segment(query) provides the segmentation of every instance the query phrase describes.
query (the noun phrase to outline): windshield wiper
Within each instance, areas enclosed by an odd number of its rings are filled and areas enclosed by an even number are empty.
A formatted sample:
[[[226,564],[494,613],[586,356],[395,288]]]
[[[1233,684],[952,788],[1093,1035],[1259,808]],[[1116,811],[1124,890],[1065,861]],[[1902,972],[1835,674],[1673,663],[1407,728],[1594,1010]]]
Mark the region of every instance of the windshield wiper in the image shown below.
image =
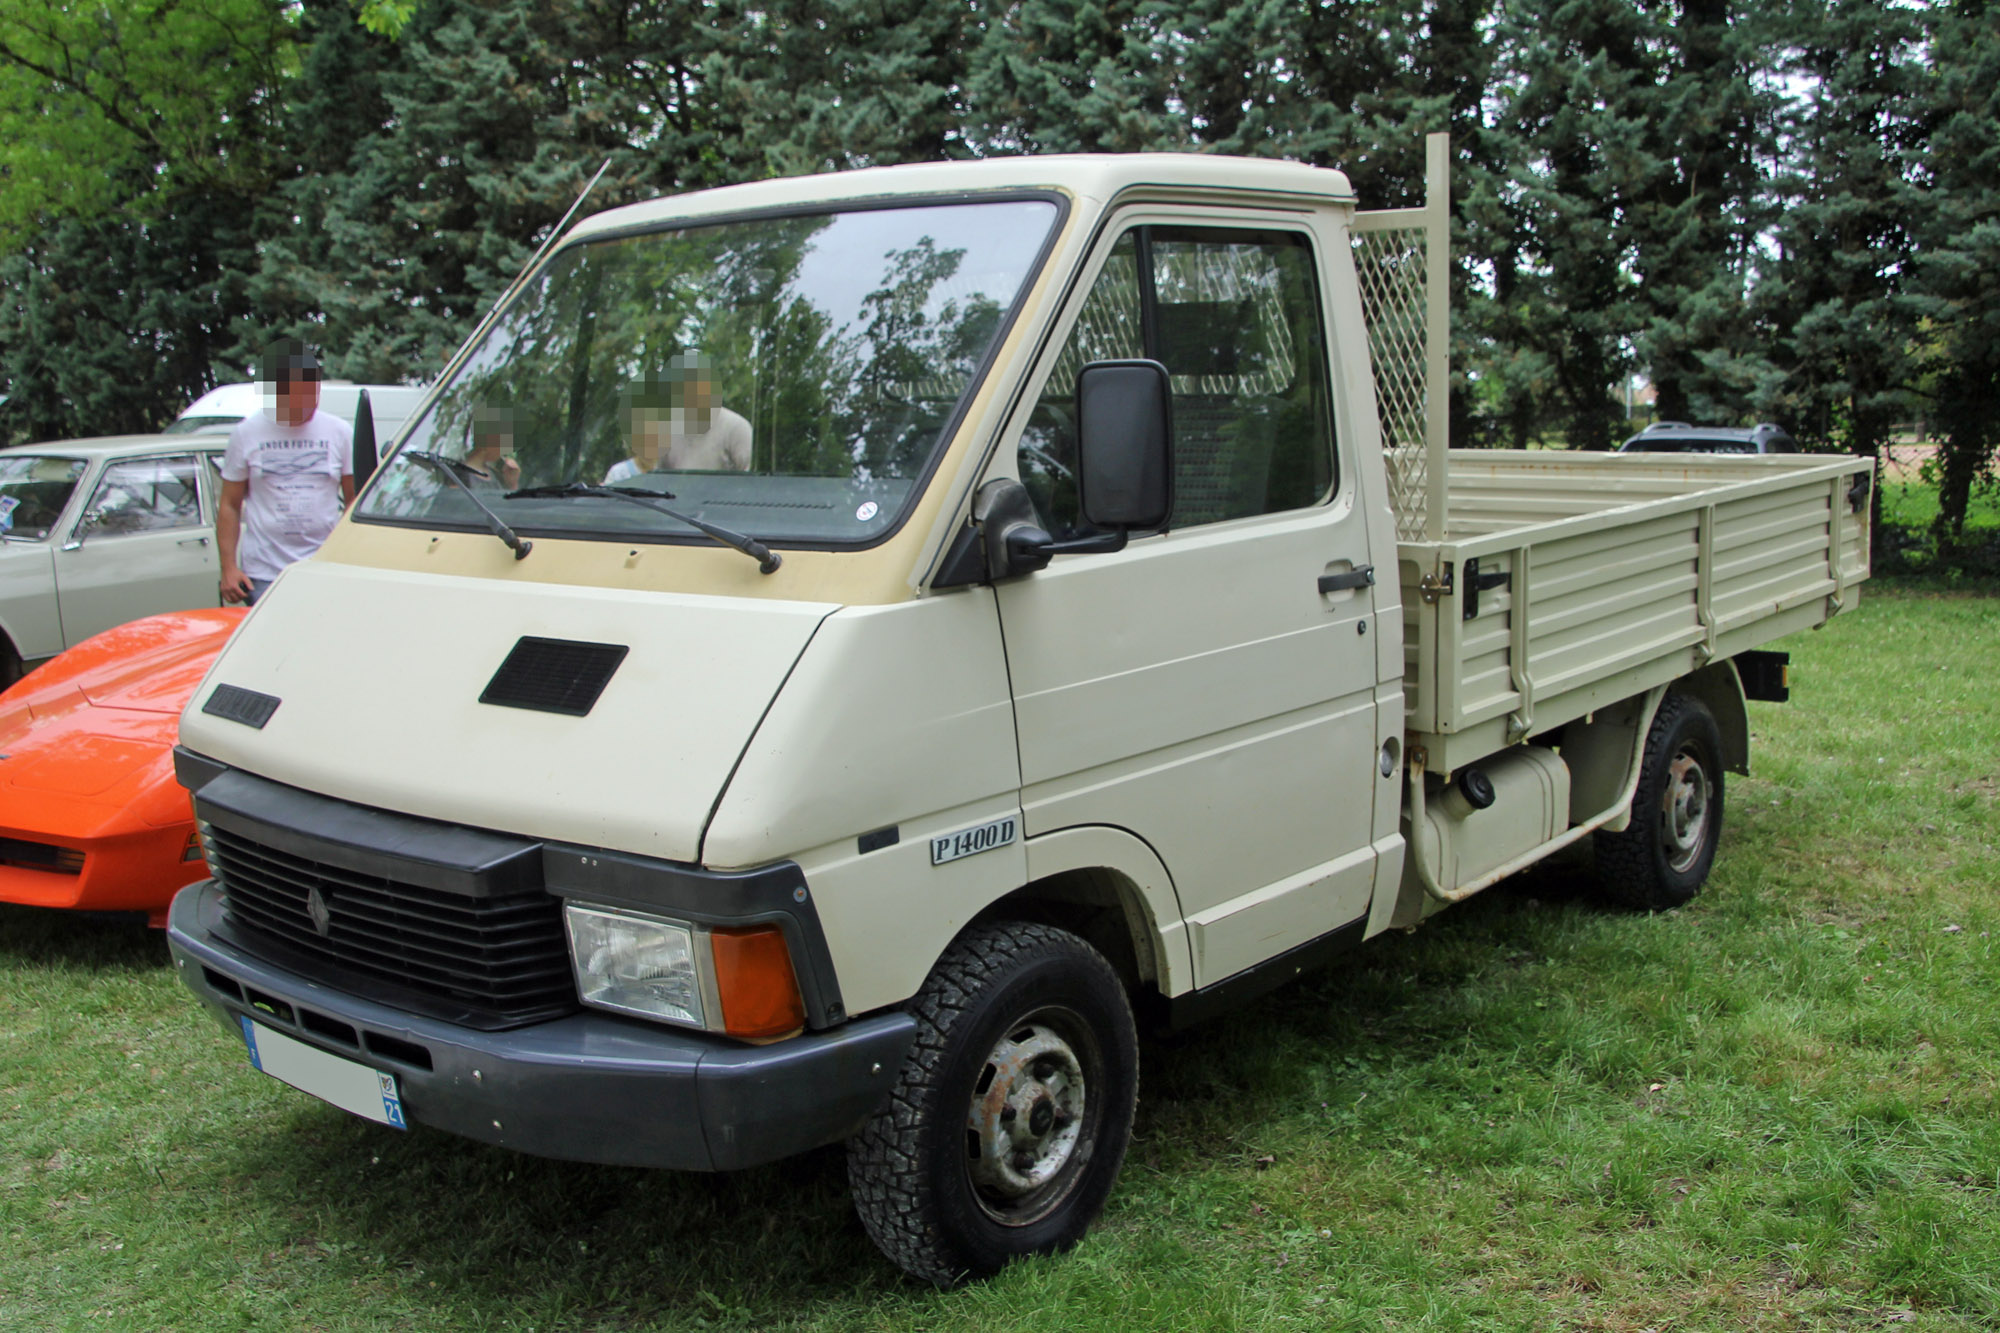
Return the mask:
[[[661,493],[632,487],[600,486],[572,481],[568,484],[521,489],[510,492],[504,498],[598,498],[619,500],[659,511],[702,532],[717,541],[759,561],[760,573],[767,575],[776,571],[782,563],[781,556],[753,538],[682,513],[659,502]]]
[[[466,495],[488,520],[488,525],[496,537],[513,550],[516,561],[526,557],[532,549],[532,542],[521,538],[495,513],[483,502],[459,473],[460,463],[430,451],[418,450],[403,450],[401,456],[415,458],[428,464],[435,470],[448,478]]]

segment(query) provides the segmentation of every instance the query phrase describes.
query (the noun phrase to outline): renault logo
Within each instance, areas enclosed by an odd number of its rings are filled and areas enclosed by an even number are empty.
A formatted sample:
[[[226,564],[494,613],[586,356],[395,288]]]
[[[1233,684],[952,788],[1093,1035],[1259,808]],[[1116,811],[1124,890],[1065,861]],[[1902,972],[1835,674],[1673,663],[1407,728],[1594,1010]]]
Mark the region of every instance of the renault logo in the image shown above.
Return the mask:
[[[307,899],[307,909],[317,932],[322,936],[329,936],[331,914],[329,904],[319,888],[315,887],[309,891]]]

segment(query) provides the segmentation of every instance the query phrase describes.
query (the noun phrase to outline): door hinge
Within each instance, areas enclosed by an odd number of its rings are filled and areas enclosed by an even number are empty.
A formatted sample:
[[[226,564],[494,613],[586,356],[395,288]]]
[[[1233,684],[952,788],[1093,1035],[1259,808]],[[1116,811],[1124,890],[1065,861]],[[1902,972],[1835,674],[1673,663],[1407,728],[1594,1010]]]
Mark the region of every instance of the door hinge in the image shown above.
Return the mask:
[[[1453,593],[1453,570],[1450,565],[1446,565],[1441,576],[1434,573],[1426,573],[1420,579],[1418,589],[1421,600],[1428,604],[1435,605],[1440,599]]]
[[[1508,586],[1511,579],[1511,570],[1481,572],[1479,559],[1475,557],[1465,560],[1462,618],[1468,620],[1476,617],[1479,612],[1479,592]]]

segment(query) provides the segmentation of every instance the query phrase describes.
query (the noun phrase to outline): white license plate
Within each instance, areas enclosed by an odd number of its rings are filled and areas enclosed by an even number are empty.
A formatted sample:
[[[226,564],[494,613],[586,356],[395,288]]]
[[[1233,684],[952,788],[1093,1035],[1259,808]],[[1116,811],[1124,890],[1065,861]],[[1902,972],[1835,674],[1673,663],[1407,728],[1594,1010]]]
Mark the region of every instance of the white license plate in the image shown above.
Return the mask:
[[[268,1028],[246,1017],[239,1018],[251,1063],[260,1070],[292,1086],[351,1113],[401,1129],[407,1129],[395,1076],[332,1054]]]

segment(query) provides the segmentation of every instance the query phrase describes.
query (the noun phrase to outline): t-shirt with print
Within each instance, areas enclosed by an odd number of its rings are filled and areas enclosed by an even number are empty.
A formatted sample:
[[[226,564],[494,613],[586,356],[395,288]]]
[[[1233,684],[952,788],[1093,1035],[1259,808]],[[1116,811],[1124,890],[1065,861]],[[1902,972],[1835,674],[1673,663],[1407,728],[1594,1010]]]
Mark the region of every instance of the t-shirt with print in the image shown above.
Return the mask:
[[[273,580],[286,566],[317,551],[337,522],[342,508],[341,479],[352,473],[352,435],[345,421],[321,409],[299,426],[285,426],[266,412],[252,413],[232,429],[220,472],[226,481],[249,483],[237,553],[237,566],[252,579]]]

